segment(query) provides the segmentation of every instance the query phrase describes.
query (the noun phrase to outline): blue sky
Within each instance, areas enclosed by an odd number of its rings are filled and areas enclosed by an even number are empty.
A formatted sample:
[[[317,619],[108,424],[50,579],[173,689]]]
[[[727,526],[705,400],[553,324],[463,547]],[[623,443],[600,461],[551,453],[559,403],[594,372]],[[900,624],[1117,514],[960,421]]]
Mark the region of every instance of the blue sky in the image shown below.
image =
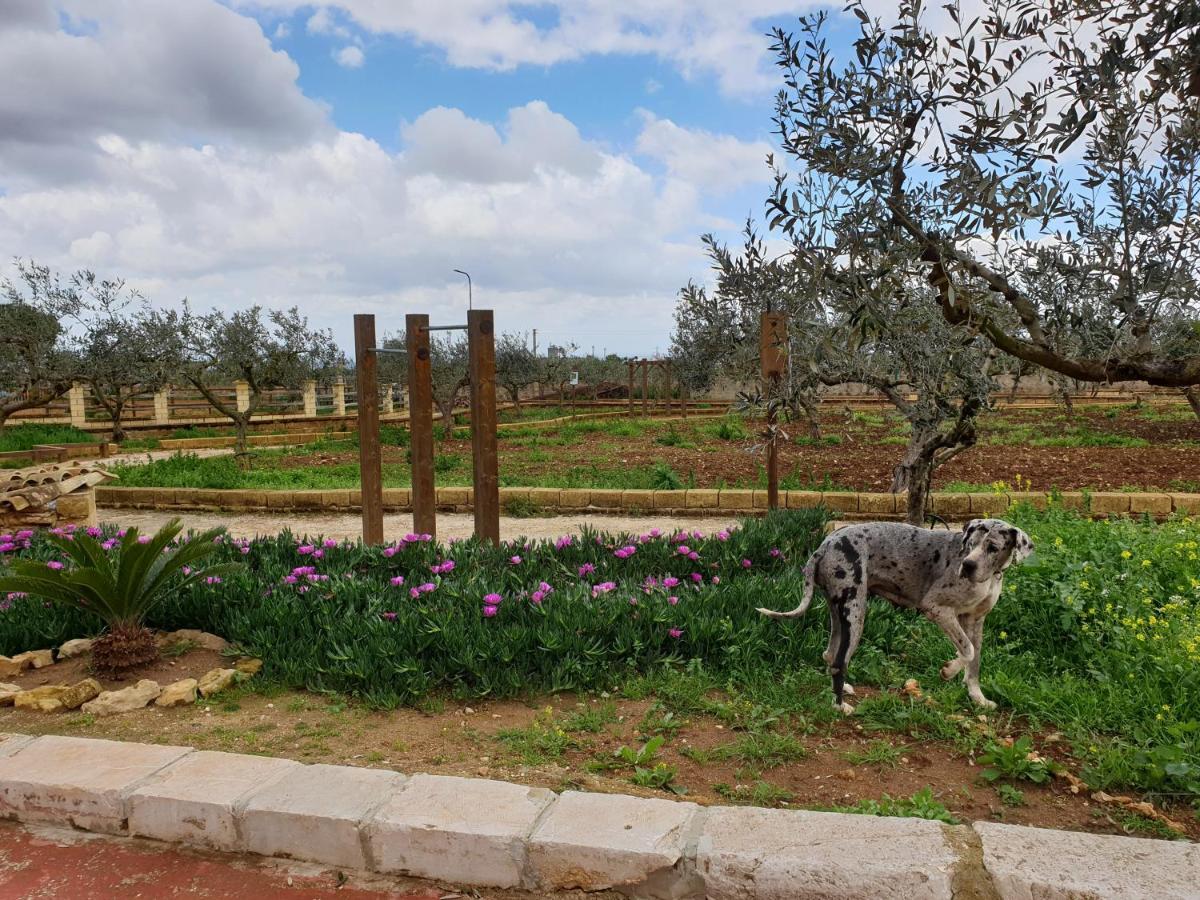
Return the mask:
[[[66,270],[83,267],[129,280],[157,304],[229,308],[255,303],[296,306],[348,345],[353,312],[376,312],[383,330],[412,310],[456,318],[466,293],[454,267],[472,271],[478,304],[495,307],[500,329],[524,333],[537,326],[542,348],[551,341],[633,355],[667,350],[675,293],[690,278],[708,278],[698,235],[711,230],[734,241],[746,214],[760,215],[769,177],[762,158],[772,145],[770,114],[778,85],[766,31],[816,7],[791,0],[541,0],[532,4],[495,0],[343,0],[322,4],[283,0],[175,0],[170,4],[124,0],[13,0],[13,12],[0,21],[0,249]]]

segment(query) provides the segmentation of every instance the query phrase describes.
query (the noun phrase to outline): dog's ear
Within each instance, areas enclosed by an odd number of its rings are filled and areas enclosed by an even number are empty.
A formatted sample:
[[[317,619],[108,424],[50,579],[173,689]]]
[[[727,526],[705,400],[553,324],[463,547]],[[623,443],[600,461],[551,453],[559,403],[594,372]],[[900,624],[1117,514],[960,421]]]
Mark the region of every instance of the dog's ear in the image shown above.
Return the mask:
[[[1012,556],[1012,561],[1018,563],[1032,556],[1034,551],[1034,546],[1032,541],[1029,537],[1023,530],[1014,527],[1012,530],[1015,532],[1015,541]]]
[[[961,550],[965,553],[967,549],[968,543],[973,533],[978,529],[985,526],[981,519],[974,519],[969,521],[964,525],[961,540]]]

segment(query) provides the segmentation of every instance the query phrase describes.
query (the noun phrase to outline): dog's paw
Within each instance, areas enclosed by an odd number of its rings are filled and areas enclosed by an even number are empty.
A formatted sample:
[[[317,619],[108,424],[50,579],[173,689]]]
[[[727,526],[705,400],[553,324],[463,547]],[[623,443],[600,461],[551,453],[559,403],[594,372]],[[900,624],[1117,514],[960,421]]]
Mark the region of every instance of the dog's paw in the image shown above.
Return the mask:
[[[852,715],[855,710],[853,706],[847,702],[843,701],[841,704],[834,703],[833,708],[841,712],[845,715]]]
[[[848,683],[843,685],[843,695],[855,696],[855,691],[852,685]]]
[[[965,661],[960,658],[946,663],[940,670],[940,675],[943,680],[950,680],[956,676],[965,666]]]
[[[989,710],[993,710],[997,708],[997,704],[994,702],[981,695],[972,699],[975,705],[982,709]]]

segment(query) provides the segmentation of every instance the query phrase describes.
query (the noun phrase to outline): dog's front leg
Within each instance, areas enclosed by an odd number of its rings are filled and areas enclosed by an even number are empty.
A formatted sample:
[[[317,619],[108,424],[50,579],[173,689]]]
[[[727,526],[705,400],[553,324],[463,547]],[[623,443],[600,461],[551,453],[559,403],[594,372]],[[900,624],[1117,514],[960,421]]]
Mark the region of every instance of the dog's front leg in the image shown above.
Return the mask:
[[[969,696],[976,705],[986,709],[994,709],[997,704],[984,696],[980,687],[979,680],[981,664],[981,649],[984,626],[984,617],[980,616],[971,620],[968,627],[968,634],[974,649],[974,654],[971,660],[967,663],[966,672],[966,680]]]
[[[955,611],[943,606],[933,604],[920,610],[929,619],[940,627],[954,646],[958,654],[957,658],[946,664],[941,670],[942,678],[950,679],[975,657],[973,643],[963,628]]]

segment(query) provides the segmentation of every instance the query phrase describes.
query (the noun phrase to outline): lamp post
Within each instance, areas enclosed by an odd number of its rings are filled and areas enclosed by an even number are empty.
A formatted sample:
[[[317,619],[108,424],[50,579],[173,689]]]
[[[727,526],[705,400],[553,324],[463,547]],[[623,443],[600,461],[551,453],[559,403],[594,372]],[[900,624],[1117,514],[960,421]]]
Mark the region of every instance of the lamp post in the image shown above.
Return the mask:
[[[471,277],[469,273],[460,269],[454,269],[453,271],[466,277],[468,282],[469,302],[469,310],[473,308],[472,283]]]

